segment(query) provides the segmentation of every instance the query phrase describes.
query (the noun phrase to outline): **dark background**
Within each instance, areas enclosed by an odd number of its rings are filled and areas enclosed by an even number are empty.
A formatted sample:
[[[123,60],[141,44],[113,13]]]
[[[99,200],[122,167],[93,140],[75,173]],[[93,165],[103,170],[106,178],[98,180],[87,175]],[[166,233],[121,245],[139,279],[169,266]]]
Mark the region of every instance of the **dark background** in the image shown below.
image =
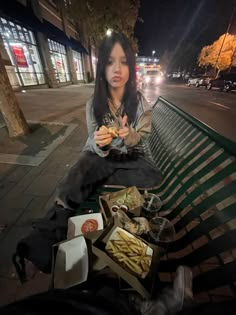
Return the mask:
[[[236,5],[236,0],[149,0],[141,0],[141,7],[138,15],[145,21],[143,23],[137,22],[135,29],[135,34],[139,43],[139,55],[151,56],[153,50],[157,51],[155,56],[160,57],[166,50],[173,51],[178,50],[184,44],[191,44],[196,51],[200,52],[201,48],[206,45],[211,44],[221,35],[226,32],[233,9]],[[230,33],[236,34],[236,12],[234,12],[233,22],[230,29]]]

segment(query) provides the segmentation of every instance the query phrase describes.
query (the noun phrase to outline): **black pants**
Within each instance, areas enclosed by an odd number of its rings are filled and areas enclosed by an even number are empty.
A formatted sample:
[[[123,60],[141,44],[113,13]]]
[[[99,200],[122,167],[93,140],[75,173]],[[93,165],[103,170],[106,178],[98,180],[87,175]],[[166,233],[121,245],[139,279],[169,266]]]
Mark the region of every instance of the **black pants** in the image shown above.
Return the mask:
[[[134,161],[131,156],[126,158],[122,156],[118,159],[111,157],[103,158],[89,151],[85,151],[80,154],[79,160],[70,170],[67,176],[59,187],[57,196],[66,208],[74,208],[83,201],[95,190],[98,185],[103,184],[131,186],[136,186],[139,188],[150,188],[160,184],[162,179],[161,173],[150,160],[148,160],[142,156],[137,156]]]

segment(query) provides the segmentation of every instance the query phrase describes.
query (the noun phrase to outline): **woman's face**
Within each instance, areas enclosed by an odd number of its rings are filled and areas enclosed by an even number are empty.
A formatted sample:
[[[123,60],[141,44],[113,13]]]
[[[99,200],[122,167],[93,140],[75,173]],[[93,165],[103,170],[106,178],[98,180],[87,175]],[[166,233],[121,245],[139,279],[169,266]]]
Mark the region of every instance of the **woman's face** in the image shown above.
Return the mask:
[[[111,51],[110,57],[109,57],[107,66],[106,67],[106,79],[108,83],[110,88],[117,89],[123,88],[127,82],[129,78],[129,69],[124,51],[122,47],[119,43],[116,43],[113,47]]]

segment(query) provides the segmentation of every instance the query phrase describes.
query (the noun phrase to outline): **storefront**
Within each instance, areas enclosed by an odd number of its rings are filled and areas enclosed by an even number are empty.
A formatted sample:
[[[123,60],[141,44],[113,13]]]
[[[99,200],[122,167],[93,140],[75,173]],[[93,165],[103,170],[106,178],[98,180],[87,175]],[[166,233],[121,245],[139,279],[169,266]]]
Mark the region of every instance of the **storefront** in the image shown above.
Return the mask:
[[[84,79],[84,70],[83,66],[82,57],[81,53],[78,52],[73,50],[73,57],[74,67],[76,72],[77,80],[79,81],[83,81]]]
[[[36,85],[45,84],[45,78],[35,39],[33,32],[26,28],[5,19],[0,17],[0,32],[3,39],[4,45],[12,64],[14,66],[17,77],[21,86],[29,86]]]
[[[65,46],[57,42],[50,39],[48,39],[48,40],[50,55],[56,78],[59,83],[68,82],[70,81],[70,77],[68,68],[68,64]]]

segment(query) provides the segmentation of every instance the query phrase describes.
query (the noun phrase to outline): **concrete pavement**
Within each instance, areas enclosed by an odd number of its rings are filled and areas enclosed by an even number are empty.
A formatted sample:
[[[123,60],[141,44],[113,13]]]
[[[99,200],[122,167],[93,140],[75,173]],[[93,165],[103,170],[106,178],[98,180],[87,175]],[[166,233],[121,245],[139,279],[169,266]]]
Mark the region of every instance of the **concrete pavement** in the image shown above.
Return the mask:
[[[37,274],[34,279],[23,285],[22,286],[18,280],[11,262],[12,255],[15,250],[17,241],[30,232],[32,219],[40,217],[44,215],[54,199],[56,187],[77,159],[87,137],[85,117],[85,104],[87,100],[93,92],[94,85],[87,85],[79,86],[74,85],[58,89],[42,89],[29,90],[24,93],[16,93],[21,107],[27,120],[37,122],[46,125],[49,131],[45,142],[52,143],[51,138],[55,135],[52,126],[71,126],[72,123],[74,127],[66,137],[58,132],[58,136],[62,140],[49,150],[47,155],[39,164],[34,166],[22,163],[22,166],[13,162],[9,165],[9,159],[6,159],[5,163],[0,163],[0,283],[0,305],[5,304],[28,295],[46,290],[48,288],[50,277],[41,273]],[[31,141],[26,140],[23,147],[22,141],[6,139],[7,133],[0,140],[0,149],[2,154],[16,155],[20,158],[23,152],[29,152],[27,158],[37,156],[37,135],[31,135]],[[3,124],[3,120],[0,116],[0,123]],[[12,150],[9,154],[9,146]]]

